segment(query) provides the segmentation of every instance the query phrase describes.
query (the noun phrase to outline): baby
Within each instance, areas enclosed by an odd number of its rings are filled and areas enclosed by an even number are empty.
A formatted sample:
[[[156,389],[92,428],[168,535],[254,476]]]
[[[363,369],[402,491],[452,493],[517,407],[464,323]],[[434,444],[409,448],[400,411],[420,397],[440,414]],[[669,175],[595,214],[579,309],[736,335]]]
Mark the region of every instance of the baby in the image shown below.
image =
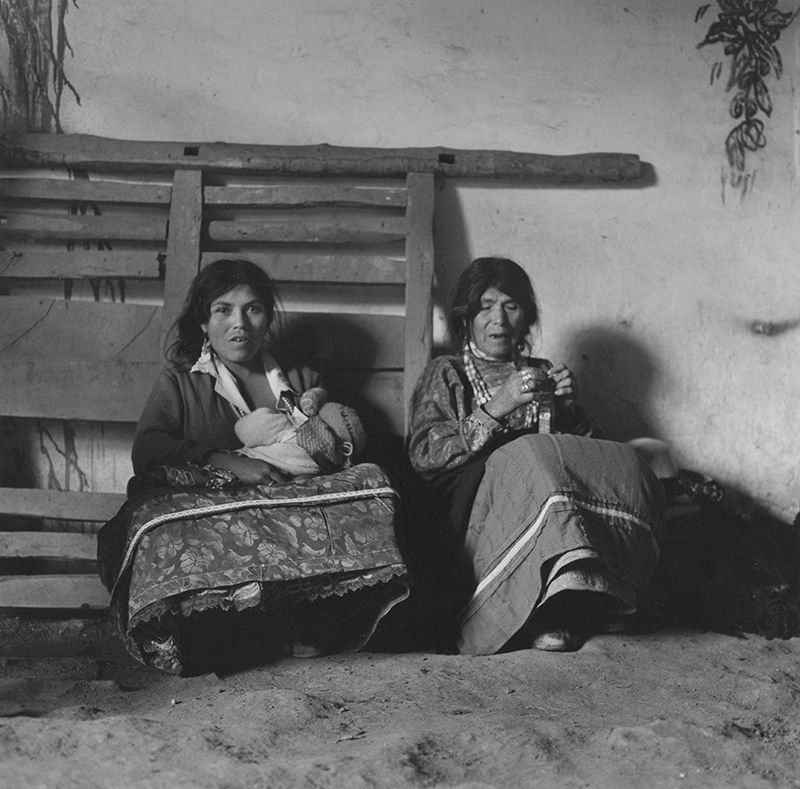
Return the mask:
[[[257,409],[242,417],[235,425],[236,434],[244,445],[238,454],[263,460],[281,472],[293,477],[331,473],[350,466],[355,456],[362,452],[366,441],[363,425],[354,410],[338,403],[328,402],[326,391],[318,386],[303,393],[297,406],[294,392],[282,392],[277,412],[266,408]]]

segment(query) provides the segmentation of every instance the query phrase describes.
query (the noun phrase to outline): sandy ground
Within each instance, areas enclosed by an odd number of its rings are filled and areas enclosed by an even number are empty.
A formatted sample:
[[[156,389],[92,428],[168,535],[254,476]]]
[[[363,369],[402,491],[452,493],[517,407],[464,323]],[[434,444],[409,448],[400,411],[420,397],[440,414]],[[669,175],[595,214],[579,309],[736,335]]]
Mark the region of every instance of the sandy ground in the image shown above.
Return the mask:
[[[525,650],[486,658],[427,653],[393,654],[366,652],[305,660],[294,658],[227,676],[172,677],[141,666],[126,654],[109,622],[102,620],[37,621],[0,618],[0,785],[3,789],[123,787],[215,788],[408,787],[515,787],[800,787],[800,639],[773,640],[686,631],[663,631],[646,635],[601,635],[575,653],[559,655]]]

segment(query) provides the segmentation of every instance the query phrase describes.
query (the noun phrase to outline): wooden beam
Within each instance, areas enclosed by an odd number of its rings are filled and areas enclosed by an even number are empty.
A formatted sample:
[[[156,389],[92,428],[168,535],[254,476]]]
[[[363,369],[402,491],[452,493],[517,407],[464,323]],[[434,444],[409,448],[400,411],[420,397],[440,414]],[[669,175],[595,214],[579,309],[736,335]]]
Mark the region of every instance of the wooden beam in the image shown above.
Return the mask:
[[[0,576],[0,608],[30,608],[70,610],[77,609],[88,609],[93,610],[109,608],[110,596],[97,575],[64,575],[16,576]]]
[[[46,213],[42,212],[7,212],[3,226],[3,232],[9,236],[39,241],[58,240],[128,240],[163,242],[166,238],[167,224],[166,219],[133,215],[115,216]]]
[[[126,500],[125,494],[13,488],[0,488],[0,513],[33,517],[42,517],[66,520],[103,522],[112,518]],[[43,532],[36,532],[30,534],[41,535],[34,538],[43,544],[54,541],[57,533]],[[3,539],[9,539],[9,533],[0,532],[0,546],[3,545]],[[94,540],[93,535],[72,535],[76,537],[90,537]],[[0,555],[12,555],[3,553],[2,547],[0,547]],[[27,555],[33,556],[42,554],[32,553]]]
[[[636,154],[602,152],[566,155],[552,155],[506,151],[453,149],[444,147],[394,149],[342,147],[324,144],[304,146],[282,146],[230,144],[215,142],[153,142],[121,140],[87,135],[35,133],[0,137],[0,158],[8,168],[57,166],[97,170],[169,172],[178,168],[225,172],[254,172],[266,174],[317,175],[348,175],[403,177],[412,171],[459,177],[531,179],[550,183],[573,183],[638,179],[642,173],[639,158]]]
[[[53,560],[66,560],[97,561],[97,537],[93,534],[57,532],[0,532],[0,558],[29,558]]]
[[[0,278],[39,279],[71,279],[84,280],[101,278],[158,279],[161,275],[162,261],[165,257],[166,243],[163,251],[128,251],[124,250],[104,251],[75,249],[55,252],[49,251],[8,248],[0,253]]]

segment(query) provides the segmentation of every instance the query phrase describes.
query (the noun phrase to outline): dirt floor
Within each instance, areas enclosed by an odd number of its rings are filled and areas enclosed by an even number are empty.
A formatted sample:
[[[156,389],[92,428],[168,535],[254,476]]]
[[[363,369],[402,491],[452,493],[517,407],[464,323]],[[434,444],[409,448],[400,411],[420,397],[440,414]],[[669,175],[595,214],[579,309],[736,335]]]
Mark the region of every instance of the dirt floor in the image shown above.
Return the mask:
[[[46,621],[0,618],[0,775],[1,789],[181,788],[202,789],[348,787],[458,787],[462,789],[546,787],[800,787],[800,639],[780,640],[683,631],[597,636],[574,654],[521,651],[484,658],[428,653],[393,654],[365,652],[304,660],[294,658],[227,676],[207,675],[182,680],[141,666],[127,655],[108,620]]]

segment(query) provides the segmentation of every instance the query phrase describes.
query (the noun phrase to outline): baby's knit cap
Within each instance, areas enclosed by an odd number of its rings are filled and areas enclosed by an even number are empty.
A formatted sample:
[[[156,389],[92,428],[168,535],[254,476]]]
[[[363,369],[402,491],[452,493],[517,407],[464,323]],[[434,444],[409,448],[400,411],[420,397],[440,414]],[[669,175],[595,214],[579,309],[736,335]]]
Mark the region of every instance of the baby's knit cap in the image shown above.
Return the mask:
[[[319,415],[323,420],[343,442],[351,445],[350,456],[357,456],[363,452],[366,444],[366,433],[362,422],[354,409],[338,403],[327,402],[321,407]]]
[[[347,467],[364,449],[366,442],[366,433],[358,415],[353,409],[338,403],[328,402],[322,406],[318,415],[312,417],[297,429],[297,443],[310,454],[324,472],[330,472]]]

